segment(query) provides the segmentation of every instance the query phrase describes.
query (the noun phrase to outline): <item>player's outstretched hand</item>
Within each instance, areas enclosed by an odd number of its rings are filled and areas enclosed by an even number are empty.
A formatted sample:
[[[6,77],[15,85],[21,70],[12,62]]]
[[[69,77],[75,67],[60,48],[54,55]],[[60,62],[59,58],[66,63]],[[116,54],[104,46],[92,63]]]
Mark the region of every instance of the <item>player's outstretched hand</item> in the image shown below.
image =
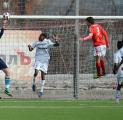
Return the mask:
[[[34,50],[33,49],[31,45],[30,44],[28,45],[29,51],[30,51]]]
[[[28,47],[29,48],[32,46],[29,44]]]
[[[53,34],[52,38],[57,41],[59,40],[59,36],[57,34]]]
[[[84,39],[82,38],[80,38],[80,41],[84,41]]]

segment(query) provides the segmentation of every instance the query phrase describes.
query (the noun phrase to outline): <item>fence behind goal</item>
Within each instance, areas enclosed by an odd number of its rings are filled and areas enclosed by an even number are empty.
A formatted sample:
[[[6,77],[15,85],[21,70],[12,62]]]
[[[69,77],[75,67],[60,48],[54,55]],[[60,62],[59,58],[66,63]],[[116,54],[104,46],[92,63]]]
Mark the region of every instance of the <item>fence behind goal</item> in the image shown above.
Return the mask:
[[[111,86],[116,82],[116,77],[112,73],[113,54],[116,50],[116,44],[118,40],[122,40],[123,36],[122,32],[123,30],[123,20],[115,18],[115,19],[110,18],[104,19],[97,18],[96,22],[102,25],[108,31],[110,39],[110,50],[107,51],[106,62],[106,69],[107,75],[99,79],[93,79],[94,74],[96,73],[95,64],[95,60],[93,56],[93,49],[91,41],[80,42],[79,47],[79,78],[78,82],[79,86],[75,86],[78,84],[74,84],[74,77],[76,76],[76,72],[77,56],[77,46],[76,27],[75,23],[76,19],[71,18],[71,19],[66,18],[56,19],[55,18],[51,19],[50,18],[46,19],[40,19],[40,17],[35,19],[31,18],[18,18],[14,17],[10,20],[10,24],[4,34],[1,40],[0,47],[0,57],[3,58],[6,63],[10,66],[12,74],[12,92],[15,98],[37,98],[37,93],[33,93],[31,89],[32,79],[34,71],[33,69],[34,57],[35,51],[29,53],[27,45],[30,44],[36,40],[38,40],[39,34],[40,36],[41,31],[46,32],[51,39],[53,34],[58,34],[60,40],[59,41],[60,45],[58,48],[54,48],[50,50],[51,59],[49,65],[48,73],[46,76],[46,80],[45,93],[44,98],[73,99],[74,88],[78,88],[78,94],[80,99],[106,99],[113,98],[114,91]],[[81,37],[88,34],[88,29],[83,20],[79,20],[79,26],[80,28],[79,33]],[[40,87],[40,73],[36,81],[38,92]],[[3,82],[1,80],[1,94],[2,94],[4,86]],[[4,79],[3,73],[1,73],[1,79]],[[7,96],[2,95],[5,97]]]

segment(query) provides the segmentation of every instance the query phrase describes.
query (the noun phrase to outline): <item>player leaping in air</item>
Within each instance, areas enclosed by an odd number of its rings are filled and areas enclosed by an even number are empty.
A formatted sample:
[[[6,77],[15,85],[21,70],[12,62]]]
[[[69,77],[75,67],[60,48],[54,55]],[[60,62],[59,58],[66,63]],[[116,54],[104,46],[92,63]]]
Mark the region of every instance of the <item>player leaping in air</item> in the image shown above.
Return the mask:
[[[39,40],[34,42],[32,45],[28,45],[29,51],[31,51],[35,48],[36,48],[35,59],[34,67],[35,71],[33,77],[33,81],[32,90],[35,91],[36,89],[35,80],[37,76],[39,71],[41,72],[41,89],[38,95],[40,98],[43,94],[43,93],[45,82],[45,74],[47,73],[48,67],[49,62],[50,58],[49,52],[50,48],[59,46],[59,44],[56,39],[58,37],[55,35],[54,34],[53,38],[55,41],[56,42],[52,42],[49,38],[48,40],[47,35],[46,33],[41,33],[39,36]]]
[[[5,94],[7,94],[8,96],[12,96],[10,93],[10,80],[11,82],[10,75],[10,70],[4,61],[0,58],[0,70],[2,70],[5,74],[5,92],[4,90]],[[1,29],[0,30],[0,38],[3,36],[4,32],[5,29],[7,24],[8,24],[8,17],[7,19],[6,15],[4,15],[3,20],[3,24]],[[6,13],[5,12],[5,14],[6,14]]]
[[[93,17],[88,17],[87,19],[86,17],[86,22],[89,28],[89,32],[90,32],[88,36],[81,38],[79,39],[82,41],[91,40],[93,41],[94,51],[94,55],[96,58],[96,62],[97,78],[98,78],[105,75],[106,74],[105,69],[104,59],[106,52],[106,48],[109,47],[109,38],[106,31],[104,29],[101,25],[95,23],[95,21]],[[102,69],[102,73],[101,71]]]

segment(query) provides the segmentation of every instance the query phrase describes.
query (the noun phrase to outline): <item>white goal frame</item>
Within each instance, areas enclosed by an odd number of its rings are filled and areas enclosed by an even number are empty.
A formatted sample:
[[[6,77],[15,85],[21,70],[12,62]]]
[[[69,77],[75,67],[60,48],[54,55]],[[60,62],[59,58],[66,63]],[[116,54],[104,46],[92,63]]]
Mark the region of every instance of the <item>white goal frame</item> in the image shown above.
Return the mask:
[[[80,19],[84,19],[90,16],[52,16],[51,14],[51,16],[47,15],[10,15],[10,19],[75,19],[73,20]],[[123,19],[123,16],[91,16],[92,17],[96,19]],[[4,18],[3,17],[3,15],[0,15],[0,19]]]

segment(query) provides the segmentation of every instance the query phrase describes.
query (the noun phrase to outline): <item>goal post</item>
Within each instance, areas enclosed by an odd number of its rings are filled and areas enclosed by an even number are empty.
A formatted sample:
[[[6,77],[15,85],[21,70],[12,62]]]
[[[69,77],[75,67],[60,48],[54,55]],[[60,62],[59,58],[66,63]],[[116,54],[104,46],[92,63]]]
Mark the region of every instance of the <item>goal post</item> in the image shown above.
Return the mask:
[[[25,15],[21,16],[17,15],[10,15],[10,24],[5,32],[4,36],[2,37],[0,46],[1,48],[1,52],[0,56],[9,64],[12,69],[12,76],[13,80],[24,80],[30,82],[32,78],[33,72],[32,66],[34,61],[34,52],[32,53],[28,52],[27,45],[32,43],[35,39],[36,41],[41,31],[47,32],[50,38],[55,33],[59,35],[60,40],[59,41],[61,46],[57,48],[50,51],[51,57],[48,74],[46,79],[48,80],[47,89],[60,90],[55,94],[59,96],[61,91],[63,96],[72,98],[74,95],[74,98],[82,98],[86,99],[95,97],[96,98],[107,98],[109,97],[106,92],[110,89],[110,95],[112,91],[111,85],[115,78],[111,73],[111,66],[113,54],[116,49],[116,41],[123,39],[123,16],[91,16],[95,18],[96,22],[102,24],[109,34],[110,38],[111,46],[111,50],[108,56],[107,65],[107,71],[112,76],[101,80],[102,83],[100,83],[100,80],[95,81],[91,75],[95,72],[93,54],[93,50],[92,46],[90,42],[79,42],[79,37],[83,36],[88,34],[87,26],[85,24],[83,20],[89,16],[40,16],[30,15],[32,16]],[[76,79],[80,79],[75,84],[72,82],[76,82],[72,79]],[[75,73],[75,64],[79,66],[79,69],[77,68]],[[2,15],[0,15],[0,19],[2,20]],[[106,79],[110,79],[107,82]],[[111,99],[111,94],[110,97]]]
[[[74,87],[73,92],[73,97],[76,99],[80,98],[79,97],[79,44],[80,36],[79,32],[80,30],[79,23],[79,19],[76,19],[75,22],[75,41],[74,45],[75,43],[74,48],[74,73],[73,77],[74,75],[73,80],[73,89]],[[76,1],[76,5],[75,12],[76,16],[79,16],[79,2],[81,1],[77,0]]]

